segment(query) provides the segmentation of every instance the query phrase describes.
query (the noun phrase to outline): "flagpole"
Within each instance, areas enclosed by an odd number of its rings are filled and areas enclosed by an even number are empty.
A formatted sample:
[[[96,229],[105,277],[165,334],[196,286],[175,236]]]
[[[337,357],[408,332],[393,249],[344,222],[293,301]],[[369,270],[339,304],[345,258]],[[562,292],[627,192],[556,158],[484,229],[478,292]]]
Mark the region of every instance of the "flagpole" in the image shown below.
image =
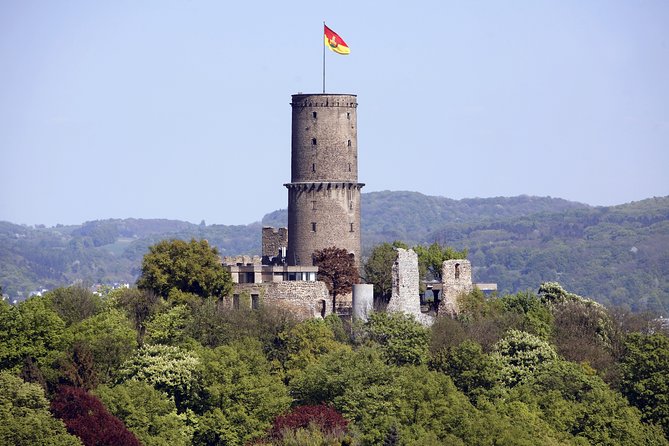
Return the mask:
[[[325,44],[323,44],[323,94],[325,94],[325,75],[326,67],[325,62],[326,64],[325,57],[326,57]],[[323,20],[323,25],[325,29],[325,23]]]

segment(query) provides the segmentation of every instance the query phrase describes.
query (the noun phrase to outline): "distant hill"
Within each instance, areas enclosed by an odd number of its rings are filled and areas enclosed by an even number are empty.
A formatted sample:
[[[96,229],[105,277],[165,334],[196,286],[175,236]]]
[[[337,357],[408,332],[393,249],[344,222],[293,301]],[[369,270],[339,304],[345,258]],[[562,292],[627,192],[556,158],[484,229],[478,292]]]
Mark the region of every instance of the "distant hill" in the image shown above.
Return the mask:
[[[651,310],[669,314],[669,197],[650,199],[612,207],[594,207],[557,198],[522,196],[455,200],[412,192],[385,191],[362,194],[363,253],[368,253],[376,244],[386,241],[402,240],[411,245],[436,241],[459,249],[467,248],[474,267],[475,280],[482,282],[497,282],[503,293],[535,288],[543,281],[557,280],[570,290],[608,304],[623,305],[636,310]],[[79,281],[87,283],[134,282],[147,247],[164,238],[205,238],[223,254],[260,254],[260,226],[287,226],[287,210],[278,210],[264,216],[261,223],[237,226],[215,225],[196,225],[182,221],[148,219],[100,220],[73,226],[35,228],[0,222],[0,285],[11,295],[44,287],[49,288]]]

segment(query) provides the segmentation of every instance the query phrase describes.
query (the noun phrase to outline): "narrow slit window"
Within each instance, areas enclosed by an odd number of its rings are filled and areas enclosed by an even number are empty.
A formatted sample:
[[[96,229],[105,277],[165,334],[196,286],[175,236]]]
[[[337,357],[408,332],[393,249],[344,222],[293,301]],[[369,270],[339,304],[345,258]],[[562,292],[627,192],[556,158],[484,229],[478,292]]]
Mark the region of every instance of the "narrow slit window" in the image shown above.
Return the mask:
[[[347,119],[350,119],[350,112],[347,112]]]
[[[312,232],[316,232],[317,226],[316,222],[312,222],[311,224],[311,228]]]
[[[317,202],[316,201],[312,201],[312,209],[315,210],[317,209],[316,204]]]
[[[313,118],[317,118],[317,112],[313,111],[315,112],[312,112],[312,114]]]
[[[350,232],[354,232],[354,223],[350,223]]]
[[[315,169],[315,163],[313,163],[312,166],[312,172],[313,172],[317,171]]]
[[[312,138],[312,145],[315,145],[313,146],[317,145],[317,140],[316,138]]]
[[[347,142],[348,147],[351,147],[351,141],[350,138]]]
[[[459,279],[460,277],[460,264],[456,262],[454,272],[455,279]]]
[[[351,163],[348,163],[348,171],[351,172]]]

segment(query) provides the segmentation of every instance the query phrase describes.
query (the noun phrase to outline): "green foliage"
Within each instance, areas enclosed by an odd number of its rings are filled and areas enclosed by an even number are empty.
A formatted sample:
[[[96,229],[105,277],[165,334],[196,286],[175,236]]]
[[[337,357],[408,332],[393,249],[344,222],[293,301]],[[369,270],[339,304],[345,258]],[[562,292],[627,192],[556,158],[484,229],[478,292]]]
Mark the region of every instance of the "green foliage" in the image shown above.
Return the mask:
[[[140,290],[136,288],[130,289],[122,289],[115,293],[114,298],[118,306],[124,310],[132,322],[137,333],[138,339],[138,344],[142,344],[146,329],[146,322],[153,314],[157,312],[163,303],[162,298],[150,291]]]
[[[579,363],[586,363],[593,367],[603,374],[610,375],[615,372],[615,368],[611,342],[613,323],[605,309],[599,305],[586,300],[569,300],[550,304],[554,317],[552,341],[558,353],[567,360]]]
[[[182,304],[173,307],[164,312],[155,315],[145,323],[147,340],[148,343],[180,346],[187,342],[188,336],[188,329],[194,325],[194,319],[190,307]]]
[[[65,345],[67,340],[64,334],[65,323],[51,307],[46,299],[39,297],[33,297],[15,306],[11,306],[4,301],[0,301],[0,370],[8,369],[18,371],[25,359],[32,359],[41,364],[49,364]]]
[[[548,340],[551,334],[553,317],[548,307],[542,303],[542,301],[533,294],[529,292],[520,292],[513,295],[504,296],[501,300],[506,311],[516,313],[522,316],[522,319],[518,325],[519,329],[538,336],[543,339]]]
[[[206,240],[197,241],[193,238],[189,243],[175,239],[169,241],[165,240],[148,248],[149,252],[144,256],[141,275],[137,282],[138,288],[152,291],[166,299],[172,289],[195,294],[205,298],[210,297],[220,298],[227,295],[232,290],[232,280],[228,271],[223,268],[219,258],[217,249],[210,247]]]
[[[274,374],[271,366],[263,354],[261,343],[248,339],[228,345],[202,351],[203,373],[203,383],[206,397],[198,411],[203,413],[196,430],[193,445],[242,445],[261,437],[267,432],[274,418],[289,407],[291,399],[288,395],[288,391],[278,375]]]
[[[324,321],[319,319],[312,319],[300,323],[288,330],[279,334],[279,340],[285,347],[286,359],[285,357],[284,365],[290,376],[302,370],[308,365],[317,361],[320,356],[339,349],[348,349],[348,346],[342,344],[336,340],[333,332],[329,325]]]
[[[514,330],[510,330],[506,336],[495,345],[494,357],[501,362],[501,376],[504,383],[511,387],[518,384],[532,376],[533,372],[541,365],[558,359],[557,354],[552,346],[547,342],[538,337],[523,331]]]
[[[102,302],[101,298],[85,288],[78,286],[54,289],[44,295],[44,299],[48,300],[55,311],[68,326],[74,323],[80,322],[98,313],[102,308]]]
[[[644,420],[660,425],[664,430],[666,436],[669,437],[669,339],[666,335],[659,333],[647,335],[637,333],[629,336],[626,345],[626,352],[622,361],[622,383],[621,388],[623,393],[631,403],[642,411]]]
[[[185,414],[178,414],[173,400],[147,383],[134,380],[130,380],[112,387],[104,385],[96,389],[96,394],[112,414],[122,420],[128,429],[134,433],[144,446],[187,446],[191,444],[193,429],[187,421]]]
[[[178,347],[163,345],[144,345],[130,358],[124,363],[117,373],[120,383],[132,379],[152,384],[157,390],[163,391],[174,398],[178,408],[181,410],[191,404],[197,404],[196,394],[198,390],[201,367],[201,361],[198,356],[194,355],[189,352]]]
[[[450,376],[457,388],[470,398],[473,403],[478,397],[489,391],[498,384],[502,375],[502,365],[498,357],[485,354],[478,343],[470,340],[466,340],[459,345],[442,350],[435,354],[430,361],[431,368],[444,373]]]
[[[43,389],[38,384],[27,383],[4,370],[0,375],[0,445],[29,446],[39,445],[50,446],[77,446],[82,444],[78,438],[67,433],[64,424],[49,412],[49,403],[45,397]]]
[[[441,281],[442,277],[442,265],[444,261],[455,259],[467,259],[467,250],[457,251],[450,247],[445,247],[436,242],[434,242],[427,247],[420,245],[413,248],[418,256],[419,270],[420,277],[423,279]]]
[[[540,366],[533,375],[512,391],[510,398],[520,400],[540,411],[542,418],[558,431],[569,433],[577,440],[582,439],[588,444],[623,445],[636,445],[645,444],[664,445],[668,444],[660,429],[642,423],[638,411],[630,407],[621,395],[611,390],[600,378],[584,367],[564,361],[550,361]]]
[[[374,247],[363,267],[365,281],[370,284],[374,284],[374,295],[387,301],[389,300],[392,288],[392,266],[397,257],[396,248],[400,248],[409,249],[408,245],[398,241],[391,243],[383,243]]]
[[[391,313],[377,312],[370,315],[366,328],[369,338],[380,345],[387,363],[396,365],[411,364],[417,365],[427,362],[429,348],[430,332],[412,317],[401,313]]]
[[[132,355],[137,346],[137,334],[126,315],[120,310],[112,308],[69,327],[68,331],[74,343],[78,342],[86,345],[92,353],[98,378],[104,383],[111,381],[116,370],[120,367],[122,363]]]

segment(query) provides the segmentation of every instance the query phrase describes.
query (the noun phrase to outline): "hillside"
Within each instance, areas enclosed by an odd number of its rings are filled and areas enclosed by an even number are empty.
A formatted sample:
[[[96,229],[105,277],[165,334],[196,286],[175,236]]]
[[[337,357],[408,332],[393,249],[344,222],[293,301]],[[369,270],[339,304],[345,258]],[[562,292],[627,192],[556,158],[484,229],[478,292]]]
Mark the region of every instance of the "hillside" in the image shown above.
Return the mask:
[[[475,281],[497,282],[502,293],[535,288],[543,281],[558,280],[569,290],[605,303],[628,306],[633,309],[669,313],[669,197],[657,198],[611,207],[595,207],[555,198],[522,196],[455,200],[416,193],[383,191],[362,195],[363,252],[368,253],[376,244],[386,241],[402,240],[410,244],[438,242],[460,249],[467,248],[474,267]],[[86,283],[133,282],[138,274],[141,260],[148,246],[164,238],[205,238],[223,254],[260,254],[260,223],[237,226],[215,225],[197,225],[181,221],[126,219],[94,221],[75,226],[62,226],[51,228],[35,228],[0,222],[0,283],[11,296],[44,287],[49,288],[80,280]],[[285,226],[287,218],[285,209],[265,215],[261,225]]]

